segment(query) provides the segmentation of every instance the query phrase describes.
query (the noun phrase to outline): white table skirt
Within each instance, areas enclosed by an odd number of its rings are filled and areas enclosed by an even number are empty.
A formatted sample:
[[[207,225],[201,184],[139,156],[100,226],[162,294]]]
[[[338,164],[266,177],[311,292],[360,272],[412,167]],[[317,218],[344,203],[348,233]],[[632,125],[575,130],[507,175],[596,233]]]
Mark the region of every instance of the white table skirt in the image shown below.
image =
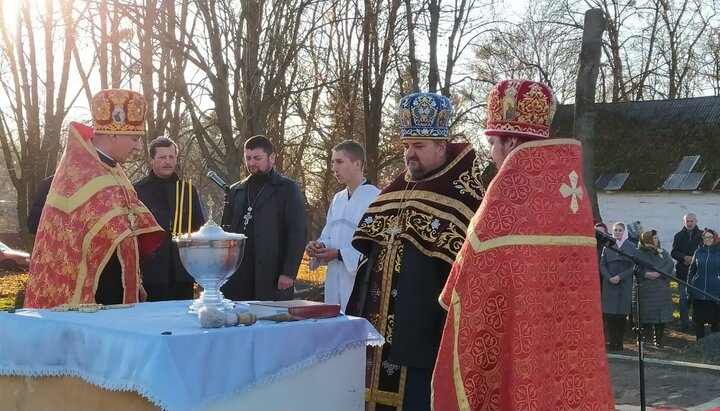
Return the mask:
[[[330,319],[284,323],[262,322],[249,327],[235,327],[209,330],[200,328],[196,317],[186,314],[187,301],[138,304],[132,309],[110,310],[93,313],[62,313],[45,310],[21,310],[14,314],[0,312],[0,376],[74,376],[107,390],[135,391],[161,408],[171,410],[218,409],[239,409],[238,404],[263,402],[263,409],[288,409],[288,404],[300,405],[303,398],[312,401],[312,409],[319,409],[317,400],[328,395],[328,388],[348,399],[348,410],[357,402],[362,409],[365,344],[382,344],[382,338],[366,320],[344,316]],[[328,375],[336,387],[315,383],[303,374],[316,371],[321,375]],[[285,385],[285,394],[280,398],[270,384]]]

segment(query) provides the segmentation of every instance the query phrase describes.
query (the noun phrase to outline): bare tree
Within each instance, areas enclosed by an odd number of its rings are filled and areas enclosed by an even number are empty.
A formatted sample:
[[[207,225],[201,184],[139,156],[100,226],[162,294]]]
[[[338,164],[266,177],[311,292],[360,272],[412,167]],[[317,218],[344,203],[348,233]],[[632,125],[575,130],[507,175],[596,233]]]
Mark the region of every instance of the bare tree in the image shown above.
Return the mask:
[[[699,62],[701,60],[695,51],[707,37],[712,19],[716,16],[716,12],[711,5],[699,0],[654,0],[662,23],[662,35],[660,39],[660,52],[667,81],[667,98],[672,99],[690,96],[698,90],[694,82],[700,70]]]
[[[7,64],[10,79],[0,76],[0,86],[9,104],[9,109],[0,110],[0,144],[9,177],[17,193],[17,212],[21,237],[29,248],[32,241],[25,222],[29,203],[39,180],[54,172],[61,149],[62,125],[70,106],[80,90],[70,86],[70,74],[73,53],[77,51],[75,42],[77,22],[83,12],[76,13],[73,0],[53,1],[47,0],[41,13],[35,13],[31,2],[23,2],[17,21],[17,31],[11,34],[7,25],[0,25],[0,37],[2,41],[2,54]],[[0,22],[6,22],[8,18],[0,7]]]
[[[368,178],[374,181],[378,181],[380,157],[379,148],[381,137],[383,107],[386,99],[385,83],[386,77],[392,67],[393,59],[392,41],[395,36],[398,23],[398,11],[401,4],[400,0],[391,0],[389,4],[380,0],[364,0],[363,6],[362,77],[362,97],[364,114],[365,145],[368,160],[367,173]]]

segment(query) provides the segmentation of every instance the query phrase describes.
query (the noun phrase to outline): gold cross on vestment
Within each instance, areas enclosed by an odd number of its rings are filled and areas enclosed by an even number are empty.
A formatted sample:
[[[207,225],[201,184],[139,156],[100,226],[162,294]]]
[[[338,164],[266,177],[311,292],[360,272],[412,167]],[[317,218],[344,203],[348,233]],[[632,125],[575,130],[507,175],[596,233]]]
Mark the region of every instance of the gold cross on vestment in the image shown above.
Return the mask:
[[[570,185],[563,183],[561,186],[559,191],[564,198],[571,197],[571,201],[570,208],[573,212],[573,213],[577,213],[579,209],[578,198],[583,199],[583,191],[581,187],[578,187],[578,174],[573,170],[569,173],[569,177]]]

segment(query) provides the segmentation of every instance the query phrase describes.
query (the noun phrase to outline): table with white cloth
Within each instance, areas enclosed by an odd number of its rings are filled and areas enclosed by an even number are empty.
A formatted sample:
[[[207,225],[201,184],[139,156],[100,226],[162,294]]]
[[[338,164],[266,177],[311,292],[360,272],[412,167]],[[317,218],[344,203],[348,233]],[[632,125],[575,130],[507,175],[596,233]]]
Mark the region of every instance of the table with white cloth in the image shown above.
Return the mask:
[[[382,344],[383,339],[366,319],[344,316],[334,318],[277,323],[264,320],[250,326],[202,329],[196,316],[187,314],[188,300],[138,304],[131,308],[104,310],[95,313],[57,312],[46,310],[24,309],[14,313],[0,312],[0,396],[3,409],[41,409],[50,406],[54,409],[109,409],[226,410],[363,410],[366,344]]]

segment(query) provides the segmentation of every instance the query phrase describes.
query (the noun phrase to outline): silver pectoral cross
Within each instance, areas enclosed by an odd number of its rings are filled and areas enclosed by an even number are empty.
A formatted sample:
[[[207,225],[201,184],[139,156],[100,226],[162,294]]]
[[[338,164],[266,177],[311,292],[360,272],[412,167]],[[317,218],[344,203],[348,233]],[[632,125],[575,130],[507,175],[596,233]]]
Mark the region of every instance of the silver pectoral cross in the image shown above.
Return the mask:
[[[400,233],[400,228],[395,225],[394,225],[388,230],[388,234],[390,234],[390,242],[392,243],[394,239],[395,236]]]
[[[248,207],[247,212],[243,217],[244,221],[244,225],[243,229],[246,229],[249,223],[252,218],[252,213],[251,215],[252,209],[252,207]]]
[[[129,211],[127,217],[130,225],[131,231],[134,231],[136,227],[136,215],[131,211]]]

